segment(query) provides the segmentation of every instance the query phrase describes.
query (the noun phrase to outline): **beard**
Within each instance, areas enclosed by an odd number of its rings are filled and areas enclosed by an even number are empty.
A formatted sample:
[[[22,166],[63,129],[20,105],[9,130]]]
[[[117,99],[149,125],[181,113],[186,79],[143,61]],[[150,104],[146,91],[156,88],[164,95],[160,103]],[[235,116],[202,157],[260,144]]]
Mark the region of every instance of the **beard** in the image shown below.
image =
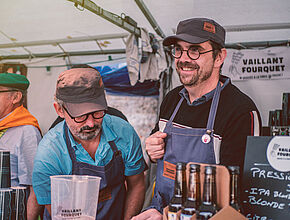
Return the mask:
[[[91,140],[97,137],[99,134],[101,130],[101,125],[96,124],[92,127],[87,126],[87,125],[82,127],[78,130],[74,128],[70,128],[75,136],[81,140]]]
[[[213,70],[213,66],[212,66],[208,69],[201,69],[199,65],[195,63],[185,62],[179,62],[181,61],[177,62],[177,66],[176,70],[178,74],[180,81],[184,86],[193,87],[191,86],[196,86],[200,84],[210,78],[212,74]],[[186,68],[191,69],[189,70],[187,75],[182,74],[182,70],[184,69]],[[193,72],[196,71],[196,73]],[[188,73],[192,72],[191,73],[191,74]]]

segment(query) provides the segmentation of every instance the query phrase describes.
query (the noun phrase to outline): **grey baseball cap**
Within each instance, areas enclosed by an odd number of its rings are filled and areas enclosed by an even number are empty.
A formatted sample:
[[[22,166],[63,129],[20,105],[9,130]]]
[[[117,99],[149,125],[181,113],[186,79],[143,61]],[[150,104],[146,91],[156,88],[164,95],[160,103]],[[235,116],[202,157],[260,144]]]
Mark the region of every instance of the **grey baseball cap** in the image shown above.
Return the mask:
[[[168,46],[176,43],[176,41],[181,40],[189,43],[196,44],[202,43],[207,41],[210,40],[217,43],[223,47],[225,47],[225,30],[223,27],[213,20],[205,18],[193,18],[185,20],[184,20],[178,23],[176,35],[169,36],[164,39],[163,44],[164,46]]]
[[[73,68],[65,71],[60,74],[57,80],[56,88],[56,92],[55,94],[56,98],[63,101],[65,107],[68,111],[73,117],[77,117],[87,113],[103,110],[107,110],[107,102],[105,97],[104,86],[100,73],[96,70],[92,68]]]

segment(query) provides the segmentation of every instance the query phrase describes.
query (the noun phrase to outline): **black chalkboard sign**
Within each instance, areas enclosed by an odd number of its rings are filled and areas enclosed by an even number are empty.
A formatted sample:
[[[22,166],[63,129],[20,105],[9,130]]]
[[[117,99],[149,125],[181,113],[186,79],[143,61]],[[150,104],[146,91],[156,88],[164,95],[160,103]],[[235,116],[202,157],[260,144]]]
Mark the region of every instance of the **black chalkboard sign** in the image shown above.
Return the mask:
[[[242,191],[242,200],[244,208],[244,215],[251,220],[290,220],[290,137],[282,136],[270,137],[248,137],[247,144],[243,176]]]

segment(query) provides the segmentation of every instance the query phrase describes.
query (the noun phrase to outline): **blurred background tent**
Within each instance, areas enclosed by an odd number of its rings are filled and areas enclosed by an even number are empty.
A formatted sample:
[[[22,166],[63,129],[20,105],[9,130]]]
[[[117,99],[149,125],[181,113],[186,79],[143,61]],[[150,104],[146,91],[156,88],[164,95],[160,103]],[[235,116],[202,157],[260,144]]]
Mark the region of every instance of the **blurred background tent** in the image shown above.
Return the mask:
[[[141,28],[154,35],[154,39],[162,44],[162,37],[175,33],[177,24],[181,20],[192,17],[206,17],[215,19],[227,29],[226,44],[228,48],[261,48],[279,45],[285,47],[289,47],[290,31],[290,0],[238,0],[234,1],[230,0],[154,0],[40,0],[2,0],[0,10],[0,63],[1,71],[8,70],[26,74],[31,83],[28,93],[27,107],[38,119],[44,134],[56,116],[52,106],[56,79],[58,74],[73,64],[88,64],[100,70],[108,87],[109,103],[123,111],[136,129],[146,128],[146,131],[138,133],[143,138],[148,134],[156,121],[158,106],[165,92],[169,89],[179,84],[178,77],[168,69],[162,74],[156,71],[154,79],[148,79],[133,85],[129,84],[126,66],[126,41],[132,32],[139,38],[138,49],[142,48],[141,33]],[[289,92],[289,80],[254,81],[250,80],[234,82],[238,87],[254,99],[262,115],[263,125],[267,124],[269,109],[280,108],[282,92]],[[161,87],[161,94],[157,91]],[[157,94],[162,95],[159,100]]]

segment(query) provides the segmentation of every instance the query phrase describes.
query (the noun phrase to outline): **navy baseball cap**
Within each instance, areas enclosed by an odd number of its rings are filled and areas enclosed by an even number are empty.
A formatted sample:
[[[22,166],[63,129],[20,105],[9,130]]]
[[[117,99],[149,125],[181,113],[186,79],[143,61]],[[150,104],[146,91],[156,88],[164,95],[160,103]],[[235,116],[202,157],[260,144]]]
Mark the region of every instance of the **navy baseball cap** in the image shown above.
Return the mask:
[[[164,46],[168,46],[174,44],[179,40],[194,44],[197,44],[205,42],[209,40],[210,40],[222,46],[223,47],[225,47],[225,29],[220,25],[218,23],[211,19],[203,18],[192,18],[190,19],[184,20],[178,23],[176,35],[169,36],[164,39],[163,44]]]
[[[72,68],[74,69],[67,70],[61,73],[58,78],[56,88],[56,92],[55,94],[56,98],[63,101],[66,108],[73,117],[77,117],[91,112],[103,110],[107,110],[107,102],[105,97],[104,86],[100,73],[96,70],[92,68]]]

